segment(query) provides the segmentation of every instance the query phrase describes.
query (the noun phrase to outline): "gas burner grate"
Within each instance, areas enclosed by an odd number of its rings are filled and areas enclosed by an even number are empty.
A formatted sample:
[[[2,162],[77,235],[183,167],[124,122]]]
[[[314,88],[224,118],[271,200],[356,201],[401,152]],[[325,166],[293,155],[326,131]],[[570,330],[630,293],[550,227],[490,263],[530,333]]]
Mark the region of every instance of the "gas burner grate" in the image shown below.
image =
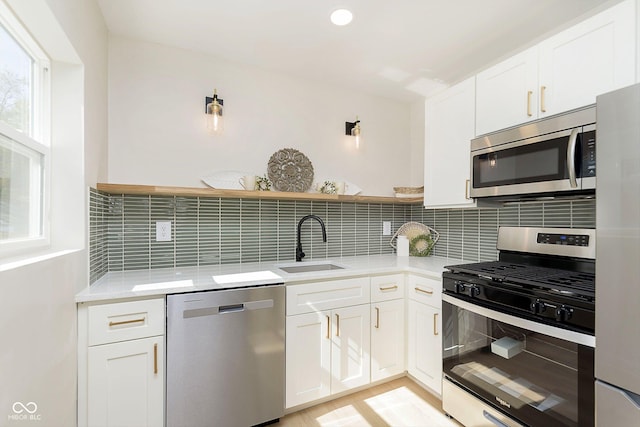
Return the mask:
[[[480,277],[489,278],[494,281],[542,289],[562,294],[593,300],[595,296],[595,274],[544,267],[498,261],[490,262],[484,262],[451,266],[447,267],[450,271],[476,275]]]

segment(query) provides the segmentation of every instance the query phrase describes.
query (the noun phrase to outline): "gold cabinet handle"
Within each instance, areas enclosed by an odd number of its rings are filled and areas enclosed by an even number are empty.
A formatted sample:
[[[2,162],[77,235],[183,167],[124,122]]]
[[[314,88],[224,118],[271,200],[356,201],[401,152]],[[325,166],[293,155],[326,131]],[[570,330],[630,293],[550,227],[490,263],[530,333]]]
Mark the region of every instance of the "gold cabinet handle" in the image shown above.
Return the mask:
[[[531,100],[533,93],[532,91],[528,91],[527,94],[527,114],[530,118],[532,116],[531,105]]]
[[[339,337],[340,335],[340,319],[338,314],[336,314],[336,336]]]
[[[330,339],[330,316],[328,315],[326,316],[327,322],[327,330],[326,339]]]
[[[154,345],[154,374],[158,374],[158,345],[156,342]]]
[[[110,327],[127,324],[138,323],[145,322],[145,317],[144,317],[140,319],[135,319],[123,321],[119,321],[113,322],[114,321],[109,322],[109,327]]]
[[[470,199],[469,195],[470,189],[470,179],[467,179],[465,182],[465,199],[469,200]]]
[[[380,319],[379,318],[379,314],[380,312],[378,307],[375,307],[376,313],[376,321],[375,328],[379,329],[379,323]]]
[[[542,113],[546,112],[545,99],[545,94],[546,86],[541,86],[540,91],[540,109]]]
[[[433,331],[435,336],[437,336],[439,334],[437,328],[437,319],[438,313],[434,313],[433,326]]]
[[[380,292],[381,291],[385,291],[398,289],[398,286],[396,285],[392,285],[394,286],[383,287],[379,287]]]
[[[418,287],[413,288],[418,292],[424,293],[428,295],[433,295],[433,291],[431,290],[424,290]]]

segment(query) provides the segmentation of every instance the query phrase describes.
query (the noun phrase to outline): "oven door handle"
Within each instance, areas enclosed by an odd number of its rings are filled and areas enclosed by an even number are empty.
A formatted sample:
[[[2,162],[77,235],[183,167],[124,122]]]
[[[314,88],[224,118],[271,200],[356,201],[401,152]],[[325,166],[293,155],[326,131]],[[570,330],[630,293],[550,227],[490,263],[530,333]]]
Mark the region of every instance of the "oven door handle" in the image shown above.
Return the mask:
[[[567,155],[567,166],[569,175],[569,179],[571,188],[578,188],[577,177],[575,161],[575,154],[576,150],[577,138],[579,133],[579,129],[575,128],[571,132],[568,143],[566,157]]]
[[[447,294],[442,294],[442,301],[487,318],[521,328],[551,336],[559,339],[590,347],[595,349],[595,336],[569,330],[553,326],[504,313],[468,302]]]
[[[493,424],[499,427],[509,427],[508,425],[502,422],[485,410],[483,410],[483,414],[484,418],[485,418]]]

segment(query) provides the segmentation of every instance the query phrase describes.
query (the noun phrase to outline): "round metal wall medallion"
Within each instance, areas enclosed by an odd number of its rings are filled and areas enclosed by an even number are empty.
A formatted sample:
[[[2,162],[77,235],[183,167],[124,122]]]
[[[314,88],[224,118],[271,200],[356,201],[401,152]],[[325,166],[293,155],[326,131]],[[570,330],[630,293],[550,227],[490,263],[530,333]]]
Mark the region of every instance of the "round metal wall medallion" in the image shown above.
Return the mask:
[[[312,185],[314,174],[313,167],[309,159],[301,152],[295,149],[289,148],[285,148],[274,153],[269,160],[267,170],[269,179],[273,182],[273,186],[277,191],[296,192],[306,192]]]

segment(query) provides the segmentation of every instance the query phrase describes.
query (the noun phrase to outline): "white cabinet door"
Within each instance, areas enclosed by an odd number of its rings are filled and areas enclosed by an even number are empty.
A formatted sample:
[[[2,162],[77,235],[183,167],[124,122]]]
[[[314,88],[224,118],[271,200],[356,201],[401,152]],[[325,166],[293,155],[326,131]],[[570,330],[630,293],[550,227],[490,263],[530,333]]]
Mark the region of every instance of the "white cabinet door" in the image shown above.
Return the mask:
[[[458,207],[475,206],[474,201],[469,198],[468,191],[470,172],[470,141],[475,135],[475,81],[473,77],[454,86],[427,100],[425,106],[425,141],[424,204],[426,208],[437,207]]]
[[[635,83],[636,36],[635,5],[633,0],[627,0],[588,19],[546,40],[539,45],[539,76],[540,116],[551,115],[595,103],[597,95]]]
[[[437,308],[412,300],[408,300],[408,372],[417,379],[437,393],[441,395],[442,383],[442,350],[441,327],[441,310]]]
[[[537,90],[538,86],[538,54],[537,47],[533,47],[514,56],[476,75],[476,123],[475,134],[480,135],[495,131],[537,118],[538,104]]]
[[[129,426],[151,426],[162,427],[164,422],[164,396],[163,389],[164,377],[163,358],[164,352],[163,337],[146,338],[88,347],[88,425],[93,427],[102,426],[122,427]]]
[[[286,407],[289,408],[324,397],[329,396],[331,391],[331,342],[332,338],[331,323],[331,311],[322,311],[312,313],[288,316],[286,320]]]
[[[395,375],[405,372],[405,348],[406,344],[405,323],[405,299],[394,300],[374,303],[371,306],[371,381],[377,381]]]
[[[477,74],[476,79],[476,134],[481,135],[547,116],[564,112],[595,103],[596,96],[634,83],[636,78],[637,43],[636,28],[636,5],[634,0],[627,0],[551,37],[537,45]]]
[[[331,356],[331,394],[337,393],[352,388],[370,383],[370,304],[360,305],[332,310],[332,328],[333,332]]]

